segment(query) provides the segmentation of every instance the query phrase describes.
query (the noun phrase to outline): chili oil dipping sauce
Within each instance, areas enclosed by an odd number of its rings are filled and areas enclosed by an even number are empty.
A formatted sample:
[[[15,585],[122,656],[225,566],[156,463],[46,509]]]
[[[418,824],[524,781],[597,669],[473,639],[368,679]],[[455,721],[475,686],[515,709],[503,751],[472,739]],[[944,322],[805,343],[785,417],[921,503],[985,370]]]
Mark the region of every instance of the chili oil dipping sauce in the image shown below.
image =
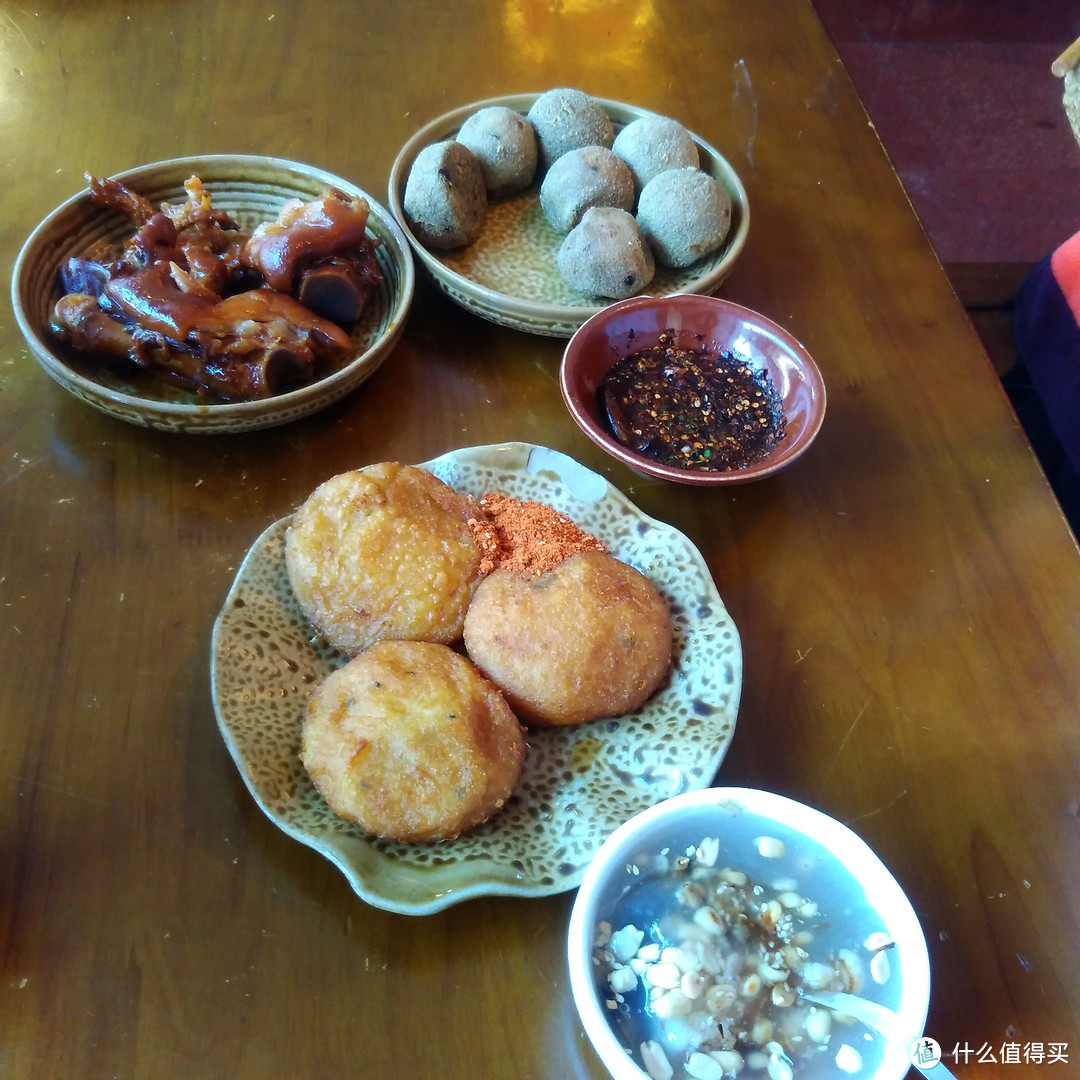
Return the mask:
[[[669,329],[660,335],[658,344],[623,357],[606,374],[597,386],[597,403],[601,417],[616,440],[628,448],[672,467],[711,471],[739,470],[764,459],[785,436],[786,422],[781,397],[767,371],[757,369],[733,353],[714,349],[698,334],[699,345],[688,349],[676,345],[676,332]]]

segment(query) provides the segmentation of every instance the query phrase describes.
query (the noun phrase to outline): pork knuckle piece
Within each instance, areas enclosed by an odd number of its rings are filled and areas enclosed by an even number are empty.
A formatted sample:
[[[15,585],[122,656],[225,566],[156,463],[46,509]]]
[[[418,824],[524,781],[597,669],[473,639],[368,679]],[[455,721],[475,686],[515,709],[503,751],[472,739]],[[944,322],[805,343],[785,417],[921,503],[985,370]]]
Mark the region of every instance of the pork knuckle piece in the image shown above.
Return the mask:
[[[487,209],[487,196],[483,171],[479,161],[467,147],[452,139],[425,146],[417,156],[409,172],[403,199],[404,211],[410,226],[417,237],[425,246],[437,249],[451,249],[466,246],[478,238],[483,228]]]

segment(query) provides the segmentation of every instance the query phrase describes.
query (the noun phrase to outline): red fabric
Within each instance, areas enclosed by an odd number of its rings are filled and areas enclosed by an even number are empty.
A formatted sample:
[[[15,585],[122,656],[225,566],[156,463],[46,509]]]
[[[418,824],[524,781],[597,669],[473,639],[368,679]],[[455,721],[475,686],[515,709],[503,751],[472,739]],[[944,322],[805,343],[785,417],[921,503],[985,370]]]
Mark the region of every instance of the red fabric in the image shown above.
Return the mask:
[[[1052,430],[1075,471],[1080,475],[1080,236],[1080,232],[1062,244],[1034,268],[1021,286],[1014,311],[1013,326],[1019,361],[1027,371],[1043,405]]]
[[[1077,233],[1053,251],[1051,258],[1051,269],[1076,323],[1080,326],[1080,233]]]

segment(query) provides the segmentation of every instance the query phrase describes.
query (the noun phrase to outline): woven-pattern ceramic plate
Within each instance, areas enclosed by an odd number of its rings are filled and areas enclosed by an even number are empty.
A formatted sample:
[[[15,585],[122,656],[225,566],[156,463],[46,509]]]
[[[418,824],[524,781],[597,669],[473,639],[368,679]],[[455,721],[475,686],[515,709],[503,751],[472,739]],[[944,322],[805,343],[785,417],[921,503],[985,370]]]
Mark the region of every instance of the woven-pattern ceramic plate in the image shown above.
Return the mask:
[[[426,249],[409,229],[402,203],[405,185],[415,157],[425,146],[454,136],[466,119],[481,108],[500,104],[525,114],[540,95],[533,92],[488,99],[457,108],[423,126],[401,149],[390,171],[388,203],[417,255],[442,290],[458,304],[492,322],[540,335],[568,338],[589,317],[607,305],[573,290],[557,272],[556,255],[564,237],[546,222],[539,205],[537,183],[522,194],[489,203],[483,234],[470,246],[445,253]],[[732,218],[729,236],[717,251],[681,271],[659,267],[646,292],[657,296],[683,292],[711,293],[721,285],[745,245],[750,217],[745,189],[730,163],[715,149],[694,134],[703,170],[712,175],[732,199]],[[617,130],[648,112],[635,106],[598,97]]]
[[[453,841],[405,844],[377,839],[334,815],[308,779],[298,757],[304,708],[314,687],[346,659],[317,639],[295,602],[284,571],[283,544],[288,517],[267,528],[247,554],[215,624],[211,657],[213,701],[220,730],[247,786],[263,811],[286,833],[324,854],[343,871],[356,892],[373,905],[403,913],[424,914],[480,894],[542,896],[577,887],[590,859],[608,834],[634,813],[679,792],[709,785],[732,739],[741,688],[741,641],[699,552],[682,533],[643,514],[604,479],[560,453],[529,444],[511,443],[457,450],[422,465],[456,489],[478,496],[491,491],[548,502],[607,543],[612,553],[647,574],[669,603],[675,629],[673,669],[667,681],[638,713],[567,728],[536,729],[528,734],[529,750],[518,790],[494,819]]]
[[[185,199],[183,182],[196,174],[212,196],[213,205],[233,217],[242,231],[250,232],[258,223],[274,219],[287,198],[316,199],[330,187],[366,198],[370,206],[367,234],[380,242],[375,254],[383,280],[350,333],[354,352],[345,364],[318,380],[268,399],[233,403],[200,403],[192,393],[128,377],[100,364],[92,366],[60,347],[48,329],[52,309],[60,294],[57,272],[69,256],[83,254],[100,239],[118,245],[134,231],[129,219],[93,204],[86,189],[59,206],[30,234],[14,266],[11,298],[20,328],[38,362],[54,380],[81,400],[113,416],[138,425],[170,431],[194,433],[242,432],[282,424],[322,409],[346,395],[371,376],[389,354],[403,328],[414,290],[414,269],[408,242],[391,214],[359,188],[344,179],[305,164],[254,155],[211,155],[166,160],[120,173],[113,177],[156,205]]]

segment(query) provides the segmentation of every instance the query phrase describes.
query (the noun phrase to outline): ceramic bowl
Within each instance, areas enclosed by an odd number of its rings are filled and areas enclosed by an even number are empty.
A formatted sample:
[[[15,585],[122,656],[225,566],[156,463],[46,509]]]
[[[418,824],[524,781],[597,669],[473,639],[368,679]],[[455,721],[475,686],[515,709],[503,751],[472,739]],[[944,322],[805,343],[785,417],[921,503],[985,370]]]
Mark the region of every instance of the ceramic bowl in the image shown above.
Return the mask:
[[[246,155],[214,155],[166,160],[129,170],[113,177],[156,204],[184,199],[183,181],[197,174],[212,195],[214,206],[229,213],[244,231],[275,217],[287,198],[315,199],[329,187],[366,198],[371,207],[367,233],[379,241],[377,261],[384,280],[351,332],[353,352],[347,363],[321,379],[265,400],[231,403],[198,402],[194,395],[79,362],[78,356],[58,345],[47,328],[54,303],[61,295],[56,272],[68,257],[82,253],[97,240],[121,243],[133,230],[127,218],[93,204],[86,189],[59,205],[29,236],[16,261],[12,283],[12,301],[17,320],[36,360],[53,379],[81,400],[113,416],[135,424],[170,431],[196,433],[240,432],[282,424],[325,408],[362,384],[388,356],[404,325],[413,294],[415,272],[407,240],[391,214],[352,183],[311,166],[280,159]]]
[[[740,304],[710,296],[684,294],[671,296],[643,296],[621,301],[599,312],[583,324],[566,345],[560,373],[561,390],[568,409],[582,431],[609,454],[638,472],[679,483],[706,486],[744,483],[766,477],[793,463],[808,449],[820,429],[826,408],[826,393],[821,374],[805,347],[790,333],[766,317]],[[633,352],[655,346],[666,329],[675,331],[677,345],[688,348],[706,346],[744,358],[753,368],[766,370],[782,400],[787,432],[767,456],[755,464],[728,471],[685,469],[661,463],[618,442],[602,416],[597,398],[597,386],[612,365]]]
[[[775,932],[782,939],[798,925],[812,925],[812,939],[800,938],[808,956],[797,974],[788,974],[785,986],[810,985],[839,956],[859,983],[854,993],[888,1011],[894,1036],[889,1042],[860,1022],[825,1009],[826,1017],[808,1011],[826,1008],[800,999],[774,1006],[771,991],[745,987],[746,969],[732,979],[738,993],[775,1026],[774,1038],[785,1040],[794,1074],[802,1080],[856,1076],[869,1080],[899,1080],[909,1072],[911,1044],[923,1034],[930,989],[928,952],[923,931],[904,891],[868,845],[845,825],[811,807],[779,795],[747,788],[708,788],[677,795],[630,818],[608,837],[586,870],[572,910],[568,936],[568,960],[572,991],[583,1027],[598,1056],[615,1080],[651,1080],[640,1045],[655,1034],[643,1009],[645,974],[633,989],[622,983],[618,999],[608,976],[614,951],[627,957],[626,935],[612,936],[629,924],[646,931],[641,945],[681,933],[665,916],[678,904],[678,893],[663,889],[666,881],[677,889],[696,877],[707,889],[703,907],[721,911],[724,901],[710,902],[717,875],[738,883],[729,871],[744,873],[743,894],[765,904],[778,895],[783,904]],[[685,1070],[693,1047],[679,1044],[681,1026],[673,1023],[664,1034],[673,1080],[721,1074],[700,1059]],[[780,1058],[775,1049],[760,1051],[741,1038],[735,1049],[745,1058],[747,1076],[789,1075],[780,1064],[773,1069],[750,1055]],[[720,955],[728,956],[734,935],[721,930],[721,943]],[[690,914],[691,925],[708,935],[708,919]],[[813,1033],[793,1045],[789,1032],[802,1026]],[[674,863],[687,854],[691,867],[679,877]]]
[[[451,251],[428,250],[413,234],[404,213],[403,194],[409,171],[418,153],[429,144],[453,137],[467,118],[484,107],[504,106],[526,114],[540,94],[522,93],[483,100],[460,106],[425,124],[403,146],[391,168],[388,192],[389,205],[404,230],[417,256],[438,287],[463,308],[494,323],[538,335],[569,338],[585,320],[611,302],[577,293],[559,276],[555,258],[564,237],[548,224],[539,208],[539,180],[519,195],[490,201],[482,235],[471,246]],[[733,268],[746,243],[751,218],[746,191],[731,163],[710,144],[691,132],[698,149],[702,169],[715,178],[732,200],[732,226],[721,248],[682,270],[658,268],[649,290],[654,294],[715,292]],[[650,112],[627,103],[597,97],[617,130]]]

